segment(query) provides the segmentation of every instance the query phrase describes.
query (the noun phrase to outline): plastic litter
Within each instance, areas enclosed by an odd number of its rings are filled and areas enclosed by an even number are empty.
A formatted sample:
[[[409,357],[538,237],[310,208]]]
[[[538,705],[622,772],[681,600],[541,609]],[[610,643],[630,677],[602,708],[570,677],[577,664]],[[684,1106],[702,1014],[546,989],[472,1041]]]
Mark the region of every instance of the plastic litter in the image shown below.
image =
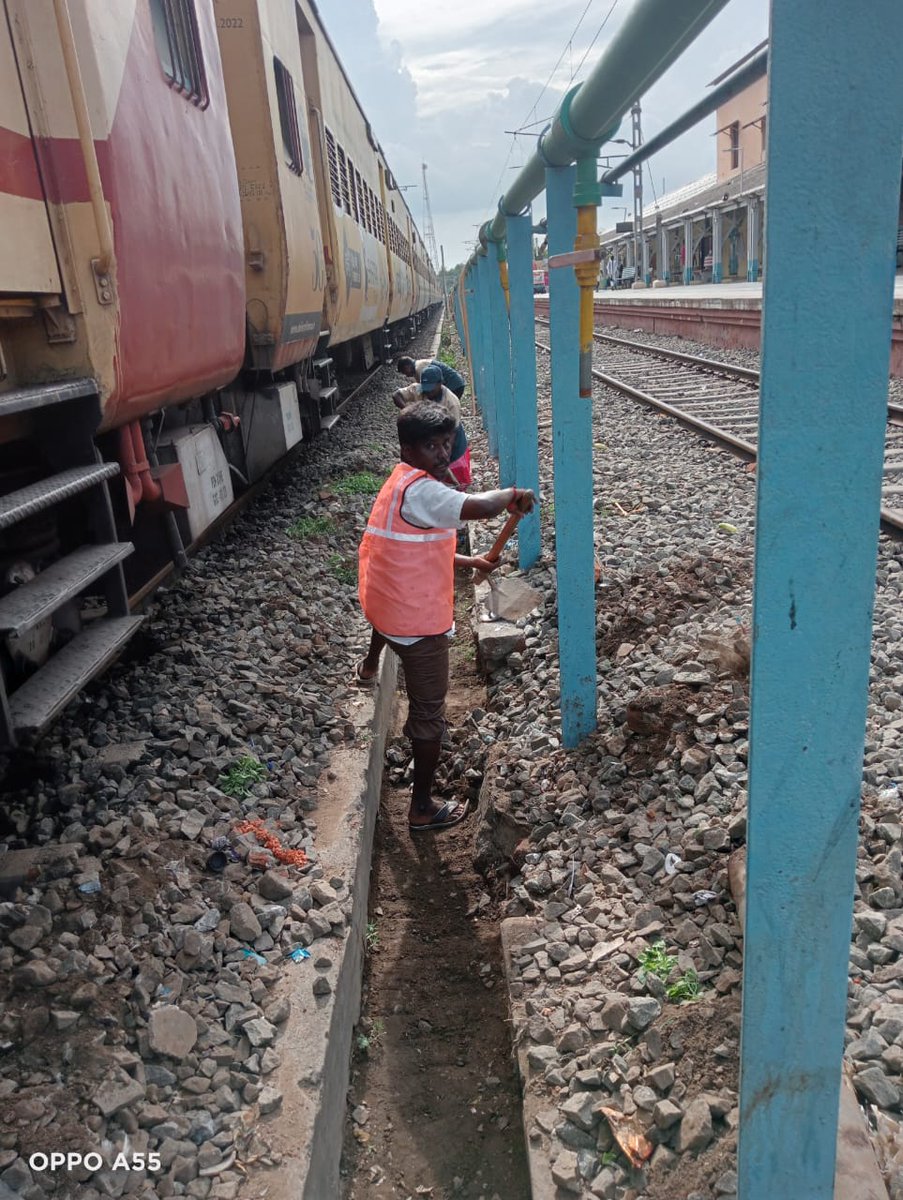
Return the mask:
[[[207,859],[205,865],[207,870],[213,873],[222,873],[230,860],[226,853],[217,850],[210,854]]]
[[[697,907],[702,907],[718,899],[718,893],[710,890],[701,890],[694,893],[693,898],[694,905]]]
[[[682,860],[678,854],[671,852],[666,855],[664,865],[664,869],[667,875],[673,876],[682,864]]]
[[[92,879],[78,885],[78,891],[84,894],[95,894],[101,892],[102,888],[100,881],[97,879]]]
[[[899,805],[900,801],[900,792],[897,785],[893,783],[882,789],[878,794],[878,799],[881,803],[891,805]]]
[[[217,836],[211,843],[211,849],[215,851],[219,851],[227,855],[231,861],[236,862],[240,861],[240,856],[235,850],[226,836]]]
[[[250,833],[254,835],[259,843],[272,853],[278,861],[285,864],[303,867],[308,865],[307,854],[301,849],[289,849],[283,846],[277,836],[265,828],[263,821],[259,818],[253,818],[240,822],[236,829],[239,834]]]
[[[654,1147],[646,1137],[636,1118],[627,1117],[616,1109],[600,1105],[596,1110],[606,1117],[616,1142],[633,1166],[639,1168],[651,1157]]]
[[[298,963],[311,957],[310,953],[307,949],[300,947],[296,947],[287,953],[286,957],[292,961]]]
[[[267,961],[264,956],[248,948],[243,948],[243,956],[247,959],[253,960],[255,962],[259,965],[266,965]]]
[[[730,534],[735,534],[738,532],[738,528],[734,525],[728,522],[720,522],[717,526],[717,530]]]

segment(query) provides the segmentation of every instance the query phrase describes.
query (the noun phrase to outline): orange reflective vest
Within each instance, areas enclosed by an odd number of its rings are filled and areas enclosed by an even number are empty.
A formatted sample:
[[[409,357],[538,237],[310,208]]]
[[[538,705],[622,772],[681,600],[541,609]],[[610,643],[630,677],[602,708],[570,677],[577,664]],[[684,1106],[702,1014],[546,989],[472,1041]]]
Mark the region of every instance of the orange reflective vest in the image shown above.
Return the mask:
[[[359,598],[365,616],[374,627],[386,636],[415,637],[446,633],[452,627],[454,618],[454,559],[456,548],[456,529],[424,529],[402,520],[401,511],[406,489],[416,481],[429,477],[427,472],[401,462],[392,472],[375,500],[359,550]]]

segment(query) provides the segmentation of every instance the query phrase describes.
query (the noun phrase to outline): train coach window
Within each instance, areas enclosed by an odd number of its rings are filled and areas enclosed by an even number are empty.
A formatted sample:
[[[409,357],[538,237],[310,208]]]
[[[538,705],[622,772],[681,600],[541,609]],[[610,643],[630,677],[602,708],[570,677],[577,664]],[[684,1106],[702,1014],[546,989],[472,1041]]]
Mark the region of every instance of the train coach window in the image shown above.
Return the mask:
[[[348,178],[346,157],[343,148],[339,145],[338,150],[339,176],[341,185],[342,203],[347,213],[350,215],[352,211]]]
[[[165,77],[171,86],[200,108],[207,108],[209,97],[196,15],[193,0],[150,0],[150,4],[156,48]]]
[[[332,132],[327,128],[325,133],[332,199],[337,207],[341,207],[341,195],[336,144]]]
[[[303,169],[303,160],[300,133],[298,124],[294,85],[291,75],[282,62],[275,55],[273,60],[279,107],[280,121],[283,145],[286,158],[286,164],[293,173],[301,176]]]

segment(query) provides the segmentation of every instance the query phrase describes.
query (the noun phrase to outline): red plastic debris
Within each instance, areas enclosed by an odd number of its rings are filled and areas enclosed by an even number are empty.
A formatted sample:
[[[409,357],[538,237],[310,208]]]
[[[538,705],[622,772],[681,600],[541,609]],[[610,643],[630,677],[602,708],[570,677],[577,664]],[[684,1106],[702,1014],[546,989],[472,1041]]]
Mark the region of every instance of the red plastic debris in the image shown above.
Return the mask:
[[[238,833],[252,833],[260,844],[272,853],[276,860],[284,864],[302,867],[307,865],[308,861],[307,856],[303,849],[289,849],[283,846],[276,835],[265,828],[263,821],[259,818],[252,818],[239,823],[236,827]]]

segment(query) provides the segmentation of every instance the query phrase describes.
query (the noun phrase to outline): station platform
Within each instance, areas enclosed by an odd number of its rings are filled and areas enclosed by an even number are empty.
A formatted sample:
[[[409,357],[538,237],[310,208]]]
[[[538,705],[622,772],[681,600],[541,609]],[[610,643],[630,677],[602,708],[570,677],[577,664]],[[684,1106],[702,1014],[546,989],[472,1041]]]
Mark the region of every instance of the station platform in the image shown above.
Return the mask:
[[[615,305],[652,304],[683,307],[689,306],[719,309],[757,310],[761,308],[763,285],[761,281],[753,282],[742,281],[717,284],[707,283],[661,287],[606,289],[595,293],[596,302]],[[903,273],[895,276],[894,299],[894,315],[903,314]]]
[[[761,334],[762,283],[742,281],[718,284],[675,285],[666,287],[607,289],[595,293],[594,305],[597,325],[681,337],[715,347],[758,350]],[[892,323],[890,375],[903,378],[903,275],[896,274]],[[548,295],[536,296],[535,308],[538,315],[548,313]]]

